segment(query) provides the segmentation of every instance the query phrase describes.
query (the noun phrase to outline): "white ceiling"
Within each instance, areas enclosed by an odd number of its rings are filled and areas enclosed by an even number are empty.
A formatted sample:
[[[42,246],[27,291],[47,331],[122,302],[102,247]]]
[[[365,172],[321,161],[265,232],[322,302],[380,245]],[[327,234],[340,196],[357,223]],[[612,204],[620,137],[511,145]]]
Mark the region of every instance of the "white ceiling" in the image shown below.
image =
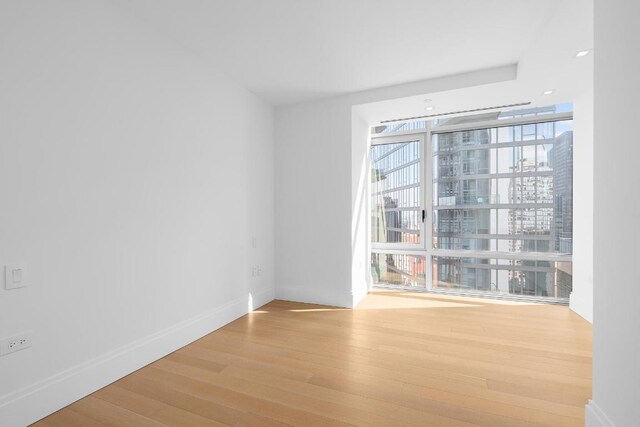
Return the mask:
[[[570,9],[566,3],[577,4],[578,0],[229,0],[114,0],[167,36],[173,39],[272,104],[279,105],[294,103],[474,70],[521,62],[534,53],[537,42],[549,28],[550,22],[563,26],[567,32],[575,32],[576,20],[585,18],[570,15],[558,23],[557,14]],[[588,33],[582,42],[575,40],[569,51],[588,47]]]
[[[576,58],[576,52],[593,48],[593,2],[589,0],[565,0],[557,2],[552,14],[546,17],[534,39],[527,47],[521,50],[518,62],[517,78],[496,83],[462,88],[443,92],[422,93],[418,95],[367,104],[359,106],[359,114],[371,123],[376,123],[383,120],[396,119],[426,115],[436,115],[450,112],[525,102],[531,102],[532,107],[549,105],[576,101],[593,88],[593,58],[596,52],[591,52],[586,57]],[[545,90],[553,90],[552,95],[543,95]],[[429,106],[434,108],[429,111],[425,108]]]

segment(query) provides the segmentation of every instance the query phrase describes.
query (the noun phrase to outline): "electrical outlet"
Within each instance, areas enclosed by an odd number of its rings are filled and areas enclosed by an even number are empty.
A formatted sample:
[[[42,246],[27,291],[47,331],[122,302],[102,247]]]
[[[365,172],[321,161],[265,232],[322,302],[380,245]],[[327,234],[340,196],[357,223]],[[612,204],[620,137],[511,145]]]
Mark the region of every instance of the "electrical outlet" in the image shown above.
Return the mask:
[[[254,278],[255,277],[261,276],[262,270],[261,266],[259,265],[253,265],[251,268],[251,274]]]
[[[258,265],[254,265],[253,267],[252,265],[251,273],[253,277],[257,277],[261,275],[262,270],[260,266]]]
[[[3,339],[0,343],[0,356],[2,356],[28,348],[32,346],[32,332],[23,332],[23,333],[7,338]]]

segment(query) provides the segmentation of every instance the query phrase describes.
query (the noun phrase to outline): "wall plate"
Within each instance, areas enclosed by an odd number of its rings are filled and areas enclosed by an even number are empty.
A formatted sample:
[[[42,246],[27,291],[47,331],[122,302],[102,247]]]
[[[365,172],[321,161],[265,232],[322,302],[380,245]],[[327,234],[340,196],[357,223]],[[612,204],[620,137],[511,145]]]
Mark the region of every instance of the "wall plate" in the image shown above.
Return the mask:
[[[5,290],[11,290],[28,286],[27,285],[27,274],[25,265],[5,265]]]

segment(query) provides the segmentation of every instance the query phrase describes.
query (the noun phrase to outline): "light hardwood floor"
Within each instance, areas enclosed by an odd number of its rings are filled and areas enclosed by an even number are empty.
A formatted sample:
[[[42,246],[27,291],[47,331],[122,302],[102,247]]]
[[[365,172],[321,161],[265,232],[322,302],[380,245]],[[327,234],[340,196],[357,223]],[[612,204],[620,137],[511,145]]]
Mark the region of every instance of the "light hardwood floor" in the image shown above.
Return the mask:
[[[237,425],[270,426],[295,425],[427,426],[452,425],[522,426],[535,425],[570,426],[584,425],[584,406],[591,395],[591,325],[565,307],[413,293],[375,291],[355,310],[337,309],[316,305],[275,301],[38,422],[37,426],[90,426],[95,425],[144,426],[171,425],[182,426]]]

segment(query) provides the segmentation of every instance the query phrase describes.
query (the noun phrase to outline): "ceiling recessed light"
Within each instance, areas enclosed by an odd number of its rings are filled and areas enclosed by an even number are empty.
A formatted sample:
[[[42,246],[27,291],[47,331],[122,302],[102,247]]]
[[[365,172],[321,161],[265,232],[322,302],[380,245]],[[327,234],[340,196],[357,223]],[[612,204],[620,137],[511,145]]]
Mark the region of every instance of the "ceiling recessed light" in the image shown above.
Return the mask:
[[[426,109],[424,110],[429,111],[431,111],[435,108],[432,106],[428,106],[424,108]]]
[[[581,50],[576,53],[575,57],[578,58],[586,56],[590,53],[590,50]]]
[[[554,93],[556,91],[554,90],[547,90],[542,93],[544,95],[549,95]]]
[[[424,99],[423,102],[432,102],[432,99],[426,98],[428,99]]]

